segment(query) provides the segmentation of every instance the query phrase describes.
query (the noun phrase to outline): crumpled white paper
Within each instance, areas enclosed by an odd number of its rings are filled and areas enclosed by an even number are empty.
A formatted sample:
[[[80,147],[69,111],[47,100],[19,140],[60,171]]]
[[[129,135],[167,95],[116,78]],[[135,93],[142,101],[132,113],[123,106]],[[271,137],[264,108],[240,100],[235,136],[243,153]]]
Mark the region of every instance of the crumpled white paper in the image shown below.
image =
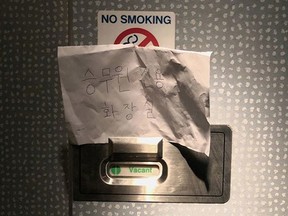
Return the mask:
[[[108,137],[162,137],[168,141],[178,143],[196,151],[209,155],[210,143],[210,126],[208,121],[209,113],[209,90],[210,58],[211,52],[197,52],[176,50],[156,47],[139,47],[132,45],[99,45],[95,46],[58,47],[58,57],[65,116],[68,125],[69,137],[70,141],[75,144],[100,143],[107,143]]]

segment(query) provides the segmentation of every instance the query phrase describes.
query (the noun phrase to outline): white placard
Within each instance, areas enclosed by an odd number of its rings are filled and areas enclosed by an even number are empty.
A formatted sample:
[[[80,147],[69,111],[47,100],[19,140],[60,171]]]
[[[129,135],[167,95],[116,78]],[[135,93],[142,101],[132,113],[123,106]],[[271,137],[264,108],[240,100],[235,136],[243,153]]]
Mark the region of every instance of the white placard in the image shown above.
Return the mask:
[[[109,44],[132,44],[140,46],[159,46],[169,48],[175,48],[175,14],[172,12],[148,11],[98,11],[98,45]]]

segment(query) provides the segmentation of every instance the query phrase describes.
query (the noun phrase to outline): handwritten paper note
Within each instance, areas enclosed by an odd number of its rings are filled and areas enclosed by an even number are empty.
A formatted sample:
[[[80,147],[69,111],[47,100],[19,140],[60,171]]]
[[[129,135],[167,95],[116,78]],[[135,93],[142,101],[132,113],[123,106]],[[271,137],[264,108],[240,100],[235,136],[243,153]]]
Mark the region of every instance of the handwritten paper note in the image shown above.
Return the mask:
[[[70,140],[75,144],[98,143],[106,143],[109,137],[158,137],[162,137],[171,142],[176,142],[194,150],[209,155],[210,141],[210,126],[207,118],[209,114],[209,90],[210,52],[193,52],[154,47],[139,47],[132,45],[100,45],[96,46],[58,47],[58,57],[65,116],[68,127]]]

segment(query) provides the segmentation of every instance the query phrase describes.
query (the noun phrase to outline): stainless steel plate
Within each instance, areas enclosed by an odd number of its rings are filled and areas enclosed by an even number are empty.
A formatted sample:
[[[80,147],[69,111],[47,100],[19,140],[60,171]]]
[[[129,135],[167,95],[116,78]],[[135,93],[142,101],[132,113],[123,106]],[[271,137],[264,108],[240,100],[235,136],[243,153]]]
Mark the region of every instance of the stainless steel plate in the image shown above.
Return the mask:
[[[71,183],[73,191],[73,199],[83,201],[87,200],[104,201],[134,201],[157,202],[189,202],[212,203],[224,203],[229,199],[230,191],[231,153],[231,147],[232,133],[229,127],[224,125],[214,126],[211,126],[211,146],[209,158],[203,154],[192,151],[180,145],[166,142],[157,145],[157,148],[143,147],[138,155],[136,146],[129,147],[122,147],[128,149],[129,154],[114,146],[114,153],[108,143],[104,144],[71,145],[70,157],[71,159]]]

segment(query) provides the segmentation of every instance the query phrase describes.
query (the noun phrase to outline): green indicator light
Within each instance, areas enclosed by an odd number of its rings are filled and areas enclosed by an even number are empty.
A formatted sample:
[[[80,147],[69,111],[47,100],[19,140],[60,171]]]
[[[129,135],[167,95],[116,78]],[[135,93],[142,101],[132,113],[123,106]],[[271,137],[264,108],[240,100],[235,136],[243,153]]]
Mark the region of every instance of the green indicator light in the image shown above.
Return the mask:
[[[110,170],[113,175],[119,175],[121,171],[121,170],[120,166],[115,165],[111,167]]]

